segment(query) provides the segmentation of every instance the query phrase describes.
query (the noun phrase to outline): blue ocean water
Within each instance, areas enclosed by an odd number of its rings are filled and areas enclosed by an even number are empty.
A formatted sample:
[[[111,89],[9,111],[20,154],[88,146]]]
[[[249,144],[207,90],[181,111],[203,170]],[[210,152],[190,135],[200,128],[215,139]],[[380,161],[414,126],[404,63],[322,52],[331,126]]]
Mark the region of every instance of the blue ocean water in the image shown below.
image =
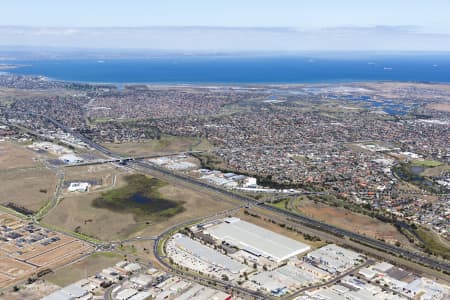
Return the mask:
[[[87,59],[18,61],[18,63],[29,65],[8,71],[11,73],[27,75],[42,75],[53,79],[69,81],[117,83],[190,83],[194,84],[209,83],[303,83],[326,82],[365,81],[375,81],[379,80],[398,81],[450,82],[450,55],[408,55],[404,56],[387,56],[367,58],[347,59],[315,58],[291,56],[251,57],[233,57],[187,56],[144,59],[107,59],[101,60]]]

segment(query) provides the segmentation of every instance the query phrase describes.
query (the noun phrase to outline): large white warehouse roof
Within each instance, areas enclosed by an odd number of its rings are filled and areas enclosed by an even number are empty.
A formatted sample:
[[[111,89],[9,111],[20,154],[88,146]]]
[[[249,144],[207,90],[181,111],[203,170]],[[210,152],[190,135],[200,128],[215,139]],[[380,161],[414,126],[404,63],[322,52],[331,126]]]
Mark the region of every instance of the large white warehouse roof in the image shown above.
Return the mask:
[[[236,218],[232,218],[212,227],[208,228],[205,232],[208,233],[215,238],[232,244],[239,248],[260,256],[265,256],[278,262],[310,250],[310,246],[255,225]]]

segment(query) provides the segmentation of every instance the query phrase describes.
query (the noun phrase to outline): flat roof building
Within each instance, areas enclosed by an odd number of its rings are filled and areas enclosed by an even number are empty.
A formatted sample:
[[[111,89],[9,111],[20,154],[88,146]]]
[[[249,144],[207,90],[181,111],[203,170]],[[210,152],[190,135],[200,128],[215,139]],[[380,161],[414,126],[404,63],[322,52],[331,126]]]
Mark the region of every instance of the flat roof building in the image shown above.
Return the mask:
[[[205,246],[200,243],[189,238],[181,234],[176,234],[174,237],[174,241],[176,246],[188,252],[202,260],[210,264],[216,265],[228,270],[232,273],[238,274],[246,269],[246,266],[219,252],[211,248]]]
[[[310,246],[292,239],[286,237],[269,230],[263,228],[237,218],[230,218],[221,223],[205,230],[205,233],[208,233],[216,239],[222,241],[224,241],[257,256],[263,256],[275,261],[279,262],[308,251],[310,250]]]

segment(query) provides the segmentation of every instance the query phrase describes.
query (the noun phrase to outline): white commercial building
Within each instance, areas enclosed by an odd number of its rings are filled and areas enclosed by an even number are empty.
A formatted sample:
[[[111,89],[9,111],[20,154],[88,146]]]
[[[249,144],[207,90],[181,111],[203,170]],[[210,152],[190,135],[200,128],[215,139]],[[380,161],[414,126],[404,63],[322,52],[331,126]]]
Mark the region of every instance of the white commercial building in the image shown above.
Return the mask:
[[[323,269],[332,274],[341,273],[348,270],[364,261],[364,256],[356,252],[343,248],[333,244],[330,244],[311,252],[306,255],[306,260],[319,268]]]
[[[70,285],[65,287],[61,289],[56,291],[49,295],[41,299],[42,300],[77,300],[75,299],[84,300],[88,300],[92,299],[92,294],[87,291],[76,284],[72,284]]]
[[[81,163],[85,160],[84,159],[80,157],[73,154],[67,154],[59,157],[60,160],[67,164],[72,164]]]
[[[255,225],[248,222],[243,221],[238,218],[227,218],[224,222],[209,228],[204,232],[209,234],[214,238],[221,241],[224,241],[246,251],[258,256],[263,256],[275,261],[278,262],[285,260],[296,255],[301,254],[310,250],[310,246]]]
[[[69,193],[70,192],[87,192],[89,188],[90,184],[86,182],[71,182],[68,188]]]
[[[208,264],[218,266],[235,274],[238,274],[246,270],[246,266],[219,252],[213,249],[203,245],[197,241],[193,240],[186,236],[181,234],[176,234],[173,238],[174,243],[176,247],[185,251],[189,253],[200,260]]]

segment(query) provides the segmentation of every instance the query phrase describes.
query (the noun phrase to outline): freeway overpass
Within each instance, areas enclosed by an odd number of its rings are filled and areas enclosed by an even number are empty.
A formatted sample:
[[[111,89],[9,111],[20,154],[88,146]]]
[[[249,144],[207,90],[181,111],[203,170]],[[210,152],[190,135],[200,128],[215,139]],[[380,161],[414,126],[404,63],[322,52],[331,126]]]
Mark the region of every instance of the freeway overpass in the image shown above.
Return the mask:
[[[165,153],[163,152],[146,155],[137,156],[119,157],[115,158],[101,159],[89,161],[79,163],[69,164],[65,165],[65,167],[72,167],[83,166],[103,164],[110,163],[116,163],[125,164],[132,161],[139,160],[155,158],[166,156],[174,156],[186,154],[194,154],[203,152],[201,151],[187,151],[185,152],[173,152]]]

